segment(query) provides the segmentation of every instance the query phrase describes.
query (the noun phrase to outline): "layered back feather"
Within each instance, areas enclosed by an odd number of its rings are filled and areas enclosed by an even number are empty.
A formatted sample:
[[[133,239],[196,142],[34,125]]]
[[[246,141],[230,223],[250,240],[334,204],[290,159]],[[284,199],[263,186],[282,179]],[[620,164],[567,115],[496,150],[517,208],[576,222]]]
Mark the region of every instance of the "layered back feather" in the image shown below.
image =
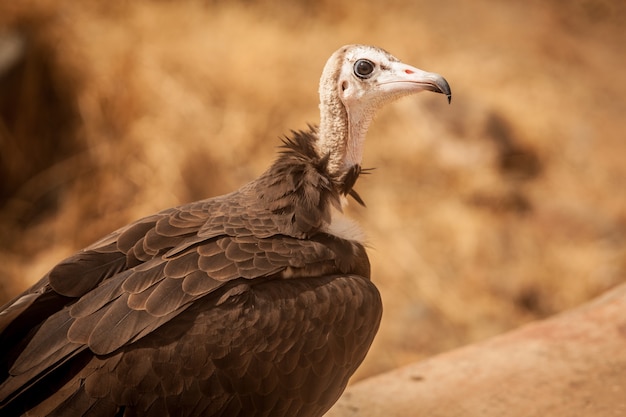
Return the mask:
[[[172,409],[172,415],[220,415],[226,411],[245,415],[265,407],[246,405],[253,393],[233,392],[234,377],[216,373],[219,365],[238,376],[237,383],[276,383],[262,398],[276,401],[293,396],[285,410],[293,415],[312,416],[329,407],[365,355],[380,320],[380,299],[369,279],[369,264],[362,244],[345,240],[325,232],[332,219],[331,210],[340,210],[340,194],[349,194],[356,177],[336,178],[326,172],[326,157],[318,157],[315,151],[316,129],[306,132],[297,132],[285,140],[277,160],[262,176],[233,193],[165,210],[122,228],[58,264],[38,284],[8,304],[0,315],[1,338],[0,405],[4,413],[20,414],[32,408],[36,415],[80,409],[83,415],[148,414],[152,410]],[[283,348],[282,355],[289,355],[292,384],[320,391],[313,399],[319,403],[316,407],[295,406],[303,394],[285,386],[278,369],[285,366],[273,351],[294,336],[309,337],[303,330],[314,316],[323,326],[311,329],[326,345]],[[350,320],[340,326],[343,337],[357,337],[359,346],[347,353],[344,340],[334,348],[327,344],[341,320]],[[173,388],[170,380],[179,366],[188,367],[191,360],[203,376],[187,375]],[[346,311],[330,312],[356,295],[362,309],[358,320]],[[340,384],[332,390],[314,379],[321,368]],[[282,309],[296,308],[296,301],[311,317],[282,317]],[[210,383],[214,385],[209,391],[188,392],[183,387]],[[316,361],[302,363],[302,349],[316,351]],[[250,367],[253,361],[258,367],[270,367],[261,380]],[[183,407],[175,397],[184,391],[190,405]],[[148,384],[160,394],[145,395],[141,384]],[[230,354],[213,352],[227,345]],[[356,332],[351,327],[355,320],[361,323]],[[347,281],[340,287],[333,276]],[[264,355],[272,355],[271,360],[258,359]],[[241,342],[239,353],[233,343]],[[240,361],[249,362],[244,370]],[[189,351],[178,357],[181,349]]]

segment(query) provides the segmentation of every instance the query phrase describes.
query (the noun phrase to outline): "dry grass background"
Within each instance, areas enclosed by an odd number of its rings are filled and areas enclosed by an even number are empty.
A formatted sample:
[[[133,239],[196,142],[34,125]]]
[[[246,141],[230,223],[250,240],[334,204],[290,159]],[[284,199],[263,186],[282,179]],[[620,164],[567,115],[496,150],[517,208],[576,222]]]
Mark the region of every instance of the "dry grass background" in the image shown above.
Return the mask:
[[[453,89],[452,106],[441,96],[426,94],[406,98],[384,110],[374,122],[368,137],[365,166],[378,168],[356,185],[369,207],[350,209],[370,238],[373,278],[383,295],[385,314],[377,340],[357,377],[362,378],[569,309],[623,281],[626,273],[626,139],[624,133],[626,109],[626,4],[608,0],[501,2],[493,0],[427,2],[423,0],[287,2],[256,1],[40,1],[0,2],[0,82],[0,299],[6,300],[34,282],[59,260],[108,232],[135,219],[170,206],[230,191],[259,175],[272,160],[281,135],[317,121],[317,81],[326,58],[345,43],[367,43],[382,46],[409,64],[445,75]],[[6,50],[22,52],[15,61],[7,58]]]

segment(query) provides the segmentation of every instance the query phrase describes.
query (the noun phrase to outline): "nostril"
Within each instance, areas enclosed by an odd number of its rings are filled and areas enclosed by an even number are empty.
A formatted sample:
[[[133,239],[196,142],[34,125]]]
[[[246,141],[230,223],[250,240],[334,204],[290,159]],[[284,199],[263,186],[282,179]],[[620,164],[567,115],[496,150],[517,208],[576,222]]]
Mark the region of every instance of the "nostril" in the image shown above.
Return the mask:
[[[342,86],[341,84],[342,91],[345,91],[348,87],[348,83],[347,81],[343,81]]]
[[[405,69],[404,72],[408,74],[413,74],[414,72],[414,71],[409,69]]]

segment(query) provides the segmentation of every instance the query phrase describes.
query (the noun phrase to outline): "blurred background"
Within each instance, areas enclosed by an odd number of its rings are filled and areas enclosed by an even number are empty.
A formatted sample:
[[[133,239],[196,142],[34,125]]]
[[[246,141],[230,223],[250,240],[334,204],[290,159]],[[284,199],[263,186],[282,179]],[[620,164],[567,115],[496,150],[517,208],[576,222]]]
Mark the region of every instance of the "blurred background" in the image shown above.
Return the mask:
[[[626,50],[626,3],[612,0],[442,1],[409,0],[369,1],[114,1],[25,0],[0,2],[0,297],[3,303],[36,281],[60,259],[130,221],[168,207],[232,191],[262,173],[274,158],[280,137],[318,121],[317,82],[327,57],[345,43],[367,43],[382,47],[409,64],[446,76],[453,90],[451,106],[443,96],[426,93],[402,99],[382,111],[370,129],[363,166],[376,168],[373,174],[360,178],[356,188],[369,207],[349,208],[368,235],[374,281],[382,292],[385,310],[381,331],[356,378],[363,378],[572,308],[622,282],[626,274]]]

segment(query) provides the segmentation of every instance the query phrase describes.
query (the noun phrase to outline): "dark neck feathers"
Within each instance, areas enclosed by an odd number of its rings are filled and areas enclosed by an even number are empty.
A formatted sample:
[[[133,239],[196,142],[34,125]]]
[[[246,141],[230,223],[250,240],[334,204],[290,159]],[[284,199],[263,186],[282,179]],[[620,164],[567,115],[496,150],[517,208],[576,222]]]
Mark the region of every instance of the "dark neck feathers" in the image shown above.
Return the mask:
[[[341,197],[349,195],[362,205],[360,197],[352,190],[362,170],[358,164],[340,175],[329,172],[329,155],[319,156],[314,145],[317,140],[317,128],[311,127],[309,131],[301,131],[293,132],[292,137],[284,139],[279,156],[270,168],[258,180],[259,197],[273,214],[284,217],[293,228],[296,235],[301,234],[309,236],[331,222],[331,211],[333,207],[341,212]]]

